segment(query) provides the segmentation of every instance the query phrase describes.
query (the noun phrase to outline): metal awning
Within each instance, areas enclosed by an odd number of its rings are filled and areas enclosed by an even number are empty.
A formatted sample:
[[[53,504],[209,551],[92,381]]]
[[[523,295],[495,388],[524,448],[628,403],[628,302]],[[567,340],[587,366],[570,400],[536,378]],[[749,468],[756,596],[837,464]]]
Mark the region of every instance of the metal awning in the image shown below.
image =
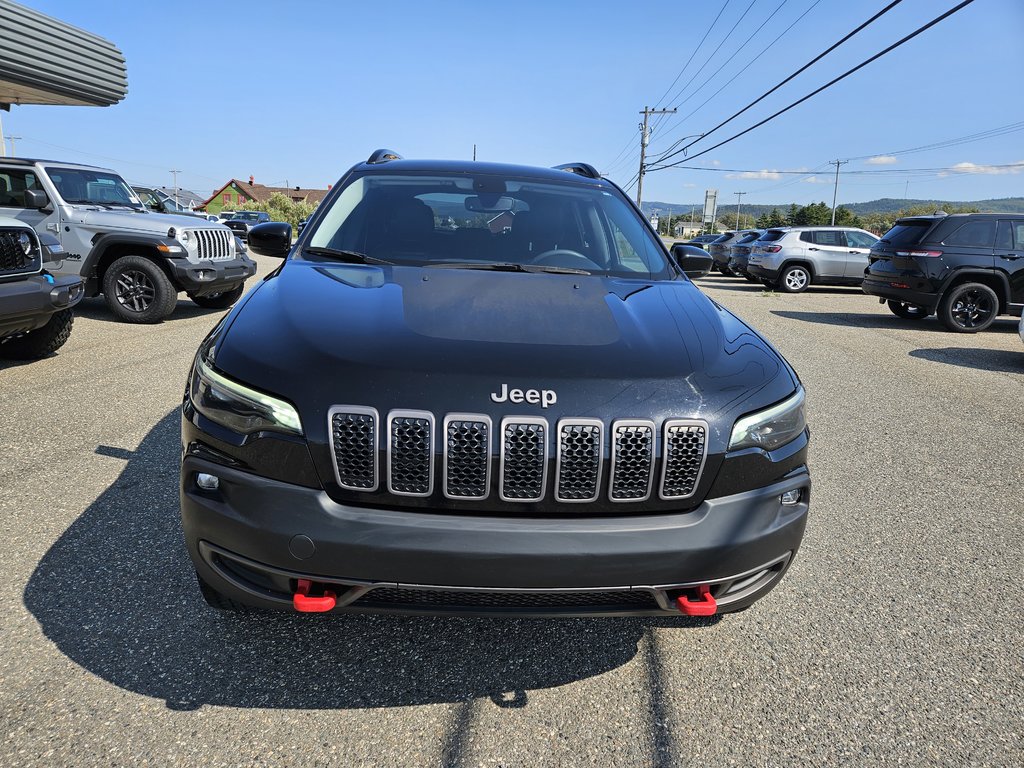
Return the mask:
[[[122,100],[127,94],[126,60],[120,50],[110,42],[103,38],[7,0],[0,0],[0,96],[0,107],[5,108],[15,104],[110,106]]]

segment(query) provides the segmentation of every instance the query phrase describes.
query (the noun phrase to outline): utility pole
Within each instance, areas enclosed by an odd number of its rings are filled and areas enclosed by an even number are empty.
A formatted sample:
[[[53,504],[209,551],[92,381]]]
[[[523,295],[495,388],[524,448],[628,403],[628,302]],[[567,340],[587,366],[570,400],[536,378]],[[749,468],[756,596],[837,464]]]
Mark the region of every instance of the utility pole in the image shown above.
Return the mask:
[[[474,142],[473,147],[473,161],[475,162],[477,158],[477,146]]]
[[[695,221],[694,217],[695,209],[695,205],[692,205],[691,207],[690,228],[691,226],[690,232],[691,232],[690,236],[692,239],[693,235],[694,225]]]
[[[737,204],[736,225],[735,227],[738,231],[739,227],[740,208],[741,202],[741,197],[748,193],[744,192],[734,192],[737,196]]]
[[[641,133],[640,162],[637,186],[637,206],[640,207],[642,198],[642,191],[643,179],[646,172],[646,148],[649,143],[651,130],[648,126],[648,119],[650,115],[659,114],[673,114],[677,112],[677,109],[652,109],[645,106],[644,110],[639,114],[643,114],[643,122],[639,126]]]
[[[836,166],[836,170],[834,192],[831,221],[831,225],[835,226],[836,205],[840,166],[849,162],[850,161],[841,161],[837,159],[836,161],[831,161],[828,163]]]
[[[16,157],[17,155],[15,147],[15,141],[20,139],[23,137],[11,135],[7,137],[11,143],[11,156]]]
[[[180,206],[178,199],[178,193],[177,174],[183,171],[180,170],[172,169],[170,172],[172,173],[173,177],[174,201],[176,206]]]
[[[6,144],[4,138],[3,131],[2,114],[0,114],[0,157],[6,157]]]

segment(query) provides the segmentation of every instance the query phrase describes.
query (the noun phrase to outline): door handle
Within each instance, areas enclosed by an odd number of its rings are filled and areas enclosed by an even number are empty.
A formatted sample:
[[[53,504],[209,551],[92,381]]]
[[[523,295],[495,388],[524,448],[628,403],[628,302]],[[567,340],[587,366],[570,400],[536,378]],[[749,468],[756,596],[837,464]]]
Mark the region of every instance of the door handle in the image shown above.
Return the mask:
[[[820,249],[813,247],[806,249],[809,251],[817,251]]]
[[[1021,258],[1023,254],[1012,253],[1008,254],[1000,254],[999,257],[1005,259],[1011,260],[1015,260]]]

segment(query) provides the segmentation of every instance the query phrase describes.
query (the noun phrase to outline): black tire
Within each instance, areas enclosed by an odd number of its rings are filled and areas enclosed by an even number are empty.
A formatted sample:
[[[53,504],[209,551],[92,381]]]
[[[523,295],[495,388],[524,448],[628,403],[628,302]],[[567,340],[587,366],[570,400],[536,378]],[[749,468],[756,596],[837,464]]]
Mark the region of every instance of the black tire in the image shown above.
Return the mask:
[[[916,305],[890,300],[886,303],[890,311],[897,316],[904,319],[923,319],[927,317],[931,314],[926,308]]]
[[[103,289],[107,305],[118,318],[125,322],[149,324],[159,323],[172,313],[177,301],[177,292],[167,276],[156,263],[140,256],[128,255],[117,259],[106,271],[103,278]]]
[[[217,309],[225,309],[232,306],[242,295],[244,291],[244,283],[239,283],[238,285],[220,292],[203,296],[196,296],[189,294],[189,298],[197,305],[204,308]]]
[[[812,276],[808,267],[799,264],[787,267],[782,271],[778,283],[780,290],[789,293],[799,293],[805,291],[812,281]]]
[[[20,360],[31,360],[40,359],[48,356],[64,345],[70,336],[73,324],[73,309],[66,309],[53,314],[48,322],[43,326],[22,336],[0,344],[0,357],[7,359]]]
[[[951,288],[943,297],[939,305],[938,312],[939,320],[951,331],[961,333],[974,333],[987,329],[999,314],[999,300],[994,290],[988,286],[980,283],[962,283]]]
[[[223,611],[231,611],[241,613],[247,613],[254,612],[255,609],[251,606],[232,600],[216,590],[206,582],[203,579],[197,572],[196,575],[200,591],[205,601],[211,607]]]

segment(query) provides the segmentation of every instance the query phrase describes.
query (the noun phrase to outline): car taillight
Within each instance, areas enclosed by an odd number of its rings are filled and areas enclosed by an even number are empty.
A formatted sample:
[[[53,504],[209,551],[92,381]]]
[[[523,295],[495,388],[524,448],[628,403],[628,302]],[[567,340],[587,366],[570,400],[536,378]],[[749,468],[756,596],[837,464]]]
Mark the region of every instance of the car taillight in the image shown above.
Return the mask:
[[[763,252],[770,253],[776,253],[782,250],[782,247],[776,245],[774,246],[762,246]]]
[[[895,251],[895,255],[899,257],[937,257],[942,256],[943,251],[931,250],[914,250],[910,251]]]

